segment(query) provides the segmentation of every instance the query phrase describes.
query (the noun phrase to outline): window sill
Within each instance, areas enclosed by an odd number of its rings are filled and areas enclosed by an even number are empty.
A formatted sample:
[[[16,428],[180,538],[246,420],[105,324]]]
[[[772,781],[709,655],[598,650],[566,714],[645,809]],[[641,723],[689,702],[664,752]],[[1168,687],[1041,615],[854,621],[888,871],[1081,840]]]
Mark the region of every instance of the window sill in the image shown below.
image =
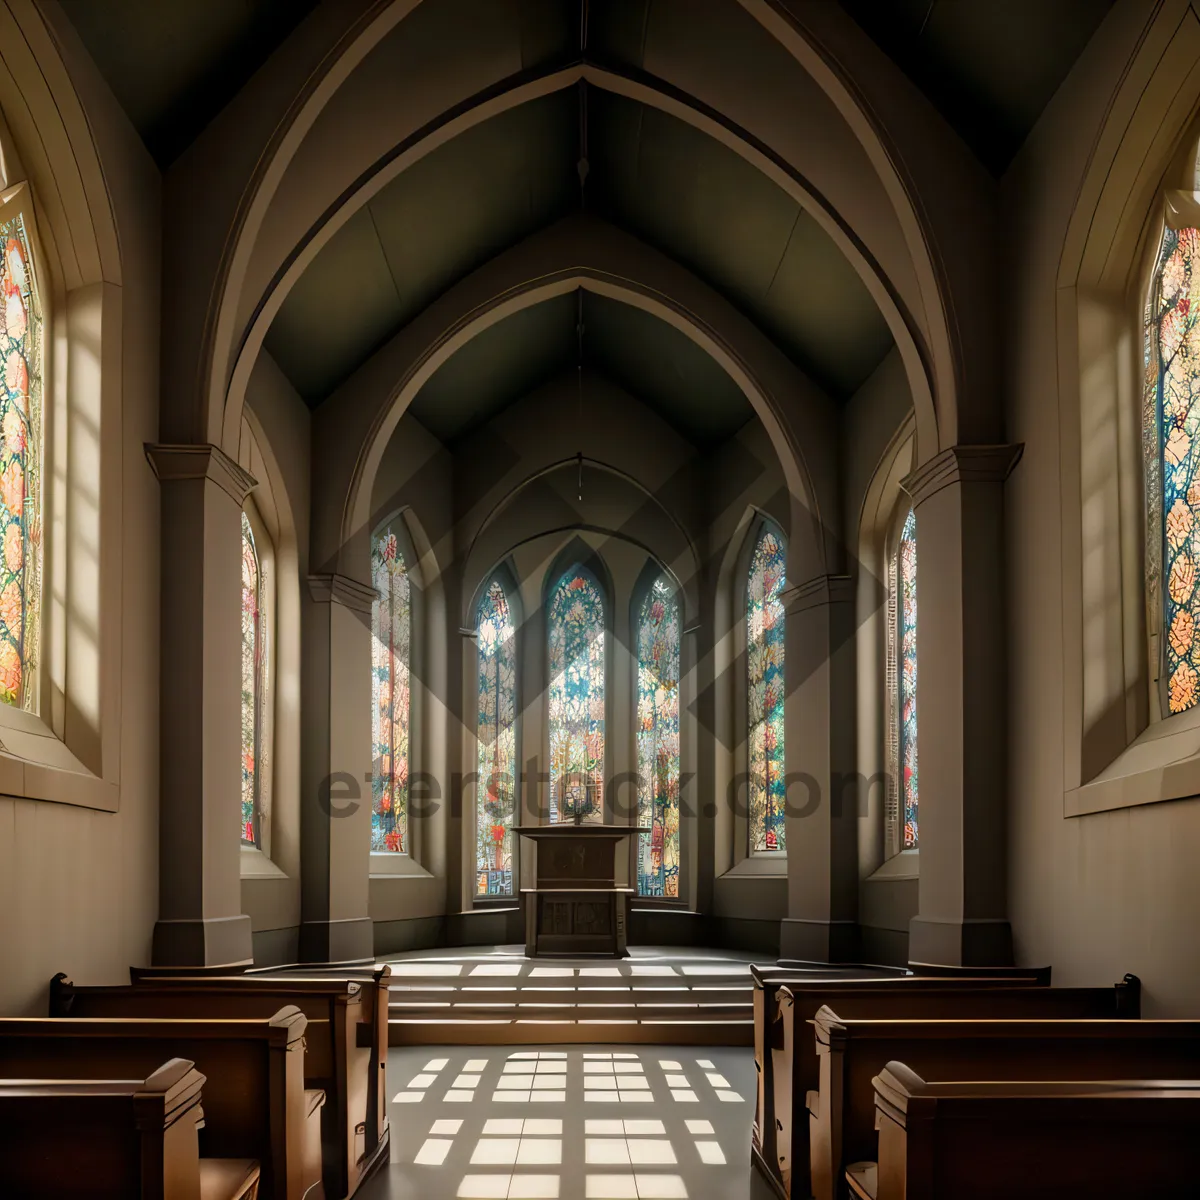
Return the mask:
[[[1098,776],[1080,787],[1067,791],[1064,798],[1064,816],[1068,818],[1161,802],[1200,797],[1200,708],[1156,723],[1149,727]]]
[[[433,878],[432,874],[415,862],[409,854],[372,852],[370,858],[369,878],[376,879]]]
[[[742,859],[720,877],[724,878],[737,877],[787,877],[787,852],[776,852],[750,855]]]
[[[65,804],[109,812],[118,811],[119,788],[116,782],[99,777],[89,770],[41,720],[31,714],[0,706],[5,711],[0,712],[0,795]]]
[[[242,879],[257,879],[261,878],[280,879],[288,879],[286,873],[270,860],[268,856],[259,848],[243,844],[241,848],[240,873]]]
[[[871,875],[867,878],[866,882],[886,880],[913,880],[919,878],[919,847],[901,851],[889,858]]]

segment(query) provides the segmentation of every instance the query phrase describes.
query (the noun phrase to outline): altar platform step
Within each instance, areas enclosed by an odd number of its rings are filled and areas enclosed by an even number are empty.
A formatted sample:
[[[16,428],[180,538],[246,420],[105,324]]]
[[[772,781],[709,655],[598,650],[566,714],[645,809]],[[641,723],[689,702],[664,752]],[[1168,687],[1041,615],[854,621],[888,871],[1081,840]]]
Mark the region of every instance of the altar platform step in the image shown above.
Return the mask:
[[[616,1044],[751,1045],[753,1041],[751,958],[734,953],[697,950],[660,951],[638,947],[626,959],[528,959],[517,948],[457,954],[446,950],[389,960],[392,968],[389,1021],[391,1044],[537,1044],[554,1042]]]

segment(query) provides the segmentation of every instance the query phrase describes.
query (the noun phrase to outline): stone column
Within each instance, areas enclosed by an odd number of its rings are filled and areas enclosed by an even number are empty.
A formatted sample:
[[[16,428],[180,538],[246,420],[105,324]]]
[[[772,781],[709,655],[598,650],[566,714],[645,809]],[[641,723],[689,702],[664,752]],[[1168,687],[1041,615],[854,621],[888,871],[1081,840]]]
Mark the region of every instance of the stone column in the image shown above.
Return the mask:
[[[858,956],[857,794],[855,786],[854,588],[849,576],[822,574],[786,591],[783,597],[786,608],[786,674],[790,699],[786,730],[789,781],[787,827],[788,879],[788,915],[781,928],[781,958],[823,962],[854,962]]]
[[[299,954],[305,962],[339,962],[374,958],[373,928],[369,912],[372,748],[370,742],[371,613],[374,588],[340,574],[310,575],[304,626],[305,736],[301,806],[302,860],[302,917]]]
[[[200,967],[246,964],[253,961],[250,917],[241,913],[240,848],[240,684],[241,516],[243,501],[257,481],[213,445],[146,445],[147,457],[161,484],[160,859],[159,917],[153,932],[152,955],[154,965]]]
[[[961,966],[1011,965],[1012,943],[1006,896],[1006,726],[1004,481],[1020,459],[1021,445],[952,446],[916,469],[902,484],[915,503],[917,544],[918,764],[919,790],[919,910],[910,925],[909,957],[911,962]]]

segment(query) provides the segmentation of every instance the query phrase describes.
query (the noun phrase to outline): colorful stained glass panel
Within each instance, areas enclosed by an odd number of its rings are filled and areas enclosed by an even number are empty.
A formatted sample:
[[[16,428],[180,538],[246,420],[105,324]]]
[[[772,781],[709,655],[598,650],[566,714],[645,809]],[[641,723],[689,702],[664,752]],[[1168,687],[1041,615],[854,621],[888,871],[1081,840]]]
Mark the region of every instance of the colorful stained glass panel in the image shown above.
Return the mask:
[[[476,894],[480,896],[508,896],[512,894],[512,832],[516,787],[516,638],[508,601],[500,581],[493,581],[480,601],[476,624],[478,665],[477,755],[477,805]]]
[[[679,896],[680,868],[679,794],[680,782],[680,613],[678,601],[666,580],[660,577],[653,585],[640,608],[637,637],[638,659],[636,730],[638,769],[638,825],[651,827],[651,833],[640,835],[638,853],[638,892],[641,896],[675,898]]]
[[[550,793],[549,797],[550,821],[571,820],[578,814],[585,819],[602,818],[605,723],[605,616],[603,595],[593,576],[580,566],[567,571],[551,591],[548,605]]]
[[[396,533],[390,525],[375,534],[372,544],[372,582],[377,594],[372,606],[372,852],[408,853],[407,816],[409,781],[410,660],[411,605],[410,582]]]
[[[1183,712],[1200,702],[1200,641],[1195,634],[1200,616],[1200,590],[1197,586],[1197,571],[1200,560],[1200,447],[1200,284],[1200,231],[1194,228],[1164,231],[1155,281],[1146,309],[1145,378],[1143,425],[1148,507],[1147,572],[1151,630],[1161,630],[1161,661],[1165,670],[1167,707],[1170,713]]]
[[[749,567],[746,602],[747,643],[749,807],[751,851],[756,852],[781,852],[786,850],[785,810],[786,806],[784,712],[785,688],[785,617],[780,595],[786,584],[786,553],[782,536],[772,525],[764,525],[755,545]]]
[[[20,213],[0,221],[0,244],[4,248],[0,269],[0,349],[5,373],[0,391],[0,647],[0,701],[33,712],[37,707],[37,682],[40,645],[42,380],[41,365],[41,315],[27,231]]]
[[[242,552],[241,671],[241,836],[244,843],[259,845],[259,817],[260,733],[262,642],[260,603],[261,591],[261,569],[253,533],[247,515],[243,511],[241,522]]]
[[[917,680],[917,550],[915,513],[910,511],[903,526],[898,551],[898,585],[899,589],[898,622],[898,668],[899,704],[900,796],[903,815],[903,845],[907,850],[918,845]]]

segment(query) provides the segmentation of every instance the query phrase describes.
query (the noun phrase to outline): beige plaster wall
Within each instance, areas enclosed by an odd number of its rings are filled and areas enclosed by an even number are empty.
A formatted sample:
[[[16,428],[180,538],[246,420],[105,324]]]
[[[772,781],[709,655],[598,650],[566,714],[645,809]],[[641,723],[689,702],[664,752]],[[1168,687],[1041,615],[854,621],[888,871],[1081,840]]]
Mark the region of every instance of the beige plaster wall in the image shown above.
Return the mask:
[[[1009,901],[1016,959],[1022,964],[1052,963],[1058,984],[1106,984],[1129,970],[1143,978],[1145,1015],[1192,1015],[1200,998],[1200,960],[1193,951],[1200,882],[1194,859],[1200,840],[1200,801],[1191,799],[1064,818],[1064,794],[1069,764],[1080,759],[1080,629],[1089,614],[1080,600],[1079,565],[1063,532],[1081,520],[1076,463],[1080,452],[1078,405],[1060,384],[1060,338],[1073,335],[1056,290],[1069,225],[1111,100],[1142,47],[1155,47],[1154,12],[1145,4],[1119,3],[1056,96],[1003,182],[1012,288],[1007,345],[1007,439],[1026,443],[1023,459],[1007,485],[1010,782],[1008,803]],[[1173,26],[1195,19],[1184,4],[1164,4],[1156,18]],[[1128,193],[1118,182],[1112,200],[1119,207]],[[1113,562],[1103,578],[1115,583]]]
[[[153,162],[70,31],[55,27],[55,34],[98,150],[120,240],[120,324],[94,368],[111,373],[118,435],[104,445],[120,459],[119,507],[106,516],[106,536],[120,538],[122,569],[118,606],[101,619],[120,624],[120,703],[119,812],[107,813],[55,803],[0,797],[0,981],[0,1014],[44,1015],[49,977],[61,969],[82,982],[115,983],[127,980],[128,965],[149,962],[151,931],[158,911],[158,769],[159,487],[144,457],[143,444],[158,438],[159,176]]]

